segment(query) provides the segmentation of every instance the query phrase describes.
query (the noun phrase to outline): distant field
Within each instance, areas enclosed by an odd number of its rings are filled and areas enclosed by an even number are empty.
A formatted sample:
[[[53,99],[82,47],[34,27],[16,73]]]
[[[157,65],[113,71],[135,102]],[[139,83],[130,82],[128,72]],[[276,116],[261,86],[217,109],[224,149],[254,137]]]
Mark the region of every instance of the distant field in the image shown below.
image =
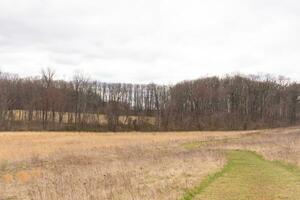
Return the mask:
[[[105,125],[103,124],[107,124],[107,119],[104,114],[103,114],[81,113],[82,116],[86,122],[87,123],[100,124]],[[24,110],[13,110],[12,113],[14,115],[10,116],[16,121],[24,121],[28,120],[28,112]],[[75,123],[75,113],[68,112],[64,112],[66,113],[63,113],[61,117],[62,117],[61,121],[63,124],[74,123]],[[122,115],[118,117],[121,124],[127,124],[129,120],[137,120],[138,116],[131,115],[127,116]],[[60,119],[59,120],[60,114],[59,112],[52,112],[48,111],[48,117],[50,121],[54,119],[54,122],[59,123]],[[37,121],[42,119],[42,111],[33,111],[32,116],[33,116],[32,121]],[[147,123],[151,124],[155,124],[155,117],[147,116],[143,116],[143,120]],[[54,113],[54,117],[53,116]]]
[[[219,184],[226,188],[226,184],[234,184],[231,179],[223,179],[223,175],[210,182],[200,190],[189,197],[188,193],[196,189],[202,182],[207,180],[207,175],[223,170],[230,160],[240,156],[235,154],[228,157],[228,152],[236,149],[253,151],[261,155],[266,159],[266,163],[256,159],[249,154],[249,160],[244,160],[251,165],[255,162],[261,163],[257,169],[268,167],[276,172],[284,172],[270,164],[268,160],[279,160],[290,163],[295,167],[295,173],[283,180],[282,185],[290,184],[295,192],[299,190],[300,184],[297,179],[298,173],[296,166],[300,166],[300,128],[287,128],[270,130],[235,132],[179,132],[157,133],[87,133],[65,132],[0,132],[0,199],[56,199],[79,200],[92,199],[123,200],[182,199],[186,197],[190,199],[207,199],[212,196],[219,200],[217,193],[221,198],[224,190],[220,190]],[[271,199],[261,191],[267,190],[271,182],[281,188],[280,184],[276,177],[267,181],[267,185],[261,185],[254,196],[244,199]],[[243,176],[253,177],[253,170],[249,167],[249,174],[246,170],[239,180],[243,182]],[[274,190],[272,194],[288,197],[285,193],[291,190],[282,190],[279,195]],[[269,175],[264,171],[254,171],[262,177]]]

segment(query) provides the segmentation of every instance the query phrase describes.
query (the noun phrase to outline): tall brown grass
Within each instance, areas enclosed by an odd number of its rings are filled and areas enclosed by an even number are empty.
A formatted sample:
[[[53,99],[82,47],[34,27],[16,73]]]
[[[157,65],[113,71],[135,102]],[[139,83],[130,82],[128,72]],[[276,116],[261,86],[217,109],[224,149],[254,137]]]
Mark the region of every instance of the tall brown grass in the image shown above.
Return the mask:
[[[33,199],[121,199],[176,199],[188,188],[199,182],[205,176],[211,172],[223,166],[225,159],[223,152],[218,150],[186,150],[181,144],[195,139],[204,140],[211,135],[218,138],[231,137],[245,133],[241,132],[230,133],[216,132],[211,133],[207,132],[175,133],[108,133],[104,134],[90,133],[40,133],[21,132],[17,133],[0,133],[0,158],[1,162],[0,183],[0,198]]]
[[[197,184],[208,174],[220,168],[226,163],[225,149],[245,149],[255,151],[272,160],[282,160],[300,165],[300,128],[295,128],[240,132],[193,132],[147,133],[96,133],[32,132],[0,133],[0,199],[49,200],[65,199],[70,200],[100,199],[107,200],[149,200],[155,199],[164,200],[179,199],[186,189],[191,188]],[[195,143],[199,141],[201,145],[191,148],[186,148],[185,144]]]

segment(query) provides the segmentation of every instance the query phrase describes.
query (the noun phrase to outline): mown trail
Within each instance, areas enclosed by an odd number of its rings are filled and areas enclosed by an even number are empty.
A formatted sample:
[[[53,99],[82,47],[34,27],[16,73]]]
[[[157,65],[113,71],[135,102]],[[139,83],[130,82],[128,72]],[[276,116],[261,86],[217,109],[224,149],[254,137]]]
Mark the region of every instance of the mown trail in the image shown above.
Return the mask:
[[[186,193],[182,200],[300,200],[300,170],[295,167],[277,162],[268,161],[253,152],[243,151],[228,151],[228,164],[219,172],[206,178],[199,186]]]

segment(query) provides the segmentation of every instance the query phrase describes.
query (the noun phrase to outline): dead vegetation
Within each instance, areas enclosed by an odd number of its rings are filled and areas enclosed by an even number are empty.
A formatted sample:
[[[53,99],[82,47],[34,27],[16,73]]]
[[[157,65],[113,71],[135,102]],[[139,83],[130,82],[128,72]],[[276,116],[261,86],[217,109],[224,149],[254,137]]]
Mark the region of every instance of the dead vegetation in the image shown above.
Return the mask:
[[[300,130],[297,128],[293,128],[291,129],[281,129],[265,131],[264,133],[252,138],[245,139],[245,138],[239,141],[231,142],[225,145],[228,148],[246,149],[248,150],[255,151],[262,155],[269,160],[279,160],[294,164],[300,166]]]
[[[278,160],[283,160],[300,165],[300,140],[298,128],[240,132],[215,132],[139,133],[109,133],[105,134],[89,133],[55,133],[51,132],[39,133],[21,132],[0,134],[0,199],[48,200],[61,199],[74,200],[97,199],[118,200],[177,199],[181,197],[185,190],[197,184],[208,174],[220,168],[226,163],[224,149],[244,149],[253,150],[260,153],[269,159]],[[197,144],[197,141],[200,145],[187,148],[186,144]]]
[[[185,144],[185,146],[192,148],[213,149],[224,149],[222,150],[231,149],[238,149],[254,151],[262,155],[269,160],[278,160],[283,161],[294,164],[300,166],[300,127],[293,127],[291,128],[283,128],[266,130],[255,133],[246,134],[235,138],[214,139],[207,141],[193,141],[195,142]]]
[[[17,133],[2,133],[0,137],[1,148],[0,153],[1,166],[0,179],[0,198],[23,199],[123,199],[176,199],[188,188],[198,182],[209,173],[223,166],[225,161],[223,152],[218,150],[187,150],[179,144],[196,139],[205,141],[209,134],[219,138],[230,137],[247,133],[243,132],[226,133],[222,132],[206,133],[127,133],[117,134],[109,133],[105,134],[89,133],[38,133],[21,132]]]

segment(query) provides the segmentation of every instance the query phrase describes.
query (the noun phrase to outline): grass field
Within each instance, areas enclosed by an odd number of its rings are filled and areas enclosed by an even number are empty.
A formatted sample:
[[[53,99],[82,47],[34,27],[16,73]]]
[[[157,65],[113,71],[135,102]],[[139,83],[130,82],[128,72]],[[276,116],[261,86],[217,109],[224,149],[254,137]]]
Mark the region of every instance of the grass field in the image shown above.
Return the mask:
[[[94,133],[38,132],[8,132],[0,133],[0,199],[39,199],[43,200],[54,199],[80,200],[91,199],[126,200],[169,199],[203,199],[246,200],[297,199],[300,191],[299,173],[298,166],[300,166],[300,128],[290,128],[269,130],[236,132],[180,132],[158,133]]]

